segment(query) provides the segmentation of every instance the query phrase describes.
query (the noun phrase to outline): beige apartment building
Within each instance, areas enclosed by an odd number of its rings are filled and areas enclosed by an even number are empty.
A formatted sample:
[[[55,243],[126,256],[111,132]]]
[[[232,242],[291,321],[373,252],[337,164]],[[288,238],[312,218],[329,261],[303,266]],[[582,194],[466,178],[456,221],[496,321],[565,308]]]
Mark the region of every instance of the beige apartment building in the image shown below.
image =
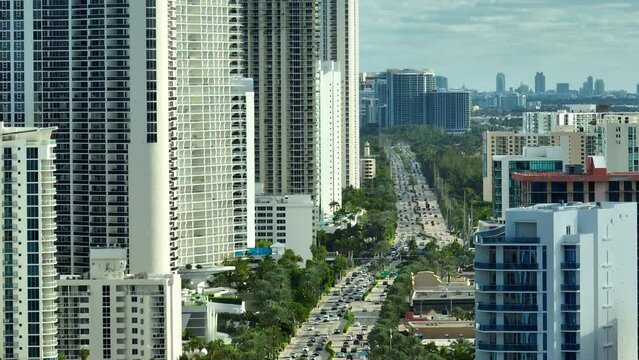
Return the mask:
[[[568,147],[568,159],[570,164],[584,164],[586,155],[594,155],[595,149],[596,135],[579,132],[553,132],[545,134],[520,133],[510,132],[496,132],[488,131],[484,133],[482,146],[483,164],[483,197],[484,201],[491,201],[492,197],[493,179],[493,155],[523,155],[523,147],[556,146]]]

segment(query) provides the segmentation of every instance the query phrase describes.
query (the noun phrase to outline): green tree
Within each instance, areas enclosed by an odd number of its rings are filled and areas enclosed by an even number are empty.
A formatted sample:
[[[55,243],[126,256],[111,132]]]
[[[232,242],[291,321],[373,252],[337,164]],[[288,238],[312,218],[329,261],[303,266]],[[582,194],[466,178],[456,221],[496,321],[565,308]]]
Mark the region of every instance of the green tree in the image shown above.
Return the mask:
[[[88,348],[82,348],[80,351],[80,356],[81,360],[87,360],[89,359],[90,351]]]
[[[272,245],[272,241],[267,240],[263,239],[261,239],[256,242],[256,248],[266,248],[271,246]]]
[[[209,286],[216,287],[220,286],[223,287],[231,287],[236,289],[240,292],[246,292],[251,286],[253,279],[253,274],[247,261],[241,258],[235,258],[223,261],[223,265],[234,267],[234,270],[215,275],[214,278],[208,281]]]
[[[418,245],[416,240],[414,236],[409,240],[408,247],[409,251],[412,256],[416,256],[418,252]]]
[[[57,360],[66,360],[66,356],[62,353],[59,352],[57,355]]]
[[[195,351],[199,351],[202,349],[206,348],[207,343],[205,339],[201,337],[194,337],[190,339],[183,345],[183,350],[189,352]]]

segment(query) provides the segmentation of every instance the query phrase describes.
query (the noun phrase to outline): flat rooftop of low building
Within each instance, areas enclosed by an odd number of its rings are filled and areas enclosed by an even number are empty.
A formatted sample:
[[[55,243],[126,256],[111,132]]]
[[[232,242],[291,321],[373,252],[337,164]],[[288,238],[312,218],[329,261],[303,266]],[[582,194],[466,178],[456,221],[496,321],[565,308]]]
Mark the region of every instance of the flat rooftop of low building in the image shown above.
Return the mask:
[[[415,329],[430,328],[449,328],[453,329],[458,328],[473,328],[474,330],[475,322],[473,321],[468,321],[446,320],[435,320],[433,321],[409,321],[408,324],[411,327]]]
[[[629,203],[601,202],[593,202],[583,203],[578,202],[574,203],[566,203],[562,204],[558,203],[552,203],[538,204],[530,206],[515,208],[508,209],[507,212],[534,211],[556,212],[565,211],[575,210],[596,209],[611,209],[617,206],[622,206]]]
[[[455,300],[470,299],[474,299],[475,295],[475,291],[474,287],[469,289],[464,289],[463,291],[451,290],[436,290],[430,291],[420,290],[413,292],[412,297],[413,300]]]
[[[553,182],[561,181],[572,182],[578,181],[581,182],[597,182],[620,181],[639,181],[639,172],[611,172],[604,174],[569,174],[562,172],[533,172],[517,173],[518,172],[512,174],[513,179],[521,181],[544,182],[548,181]]]

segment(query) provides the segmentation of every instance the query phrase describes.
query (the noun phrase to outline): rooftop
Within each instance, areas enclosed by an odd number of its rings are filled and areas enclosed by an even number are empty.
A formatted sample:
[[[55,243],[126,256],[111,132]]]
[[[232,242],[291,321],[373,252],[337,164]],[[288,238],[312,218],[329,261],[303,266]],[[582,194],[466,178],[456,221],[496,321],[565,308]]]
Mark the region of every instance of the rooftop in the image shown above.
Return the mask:
[[[540,182],[553,181],[563,181],[567,182],[582,181],[594,182],[623,181],[639,181],[639,172],[607,172],[606,163],[604,156],[588,156],[586,159],[586,166],[585,170],[579,165],[567,165],[564,172],[530,172],[522,173],[516,172],[512,174],[513,179],[520,181]]]
[[[512,212],[521,211],[529,211],[533,210],[551,212],[555,212],[575,210],[583,210],[599,208],[600,209],[609,209],[619,204],[619,203],[610,202],[582,203],[578,202],[576,203],[570,203],[564,204],[554,203],[538,204],[530,206],[515,208],[508,209],[507,211],[514,211]]]
[[[569,182],[580,181],[603,182],[619,180],[626,181],[639,181],[639,172],[612,172],[604,174],[569,174],[562,172],[548,172],[544,173],[532,172],[526,173],[513,173],[512,175],[513,179],[521,181],[530,181],[534,182],[549,181],[565,181]]]

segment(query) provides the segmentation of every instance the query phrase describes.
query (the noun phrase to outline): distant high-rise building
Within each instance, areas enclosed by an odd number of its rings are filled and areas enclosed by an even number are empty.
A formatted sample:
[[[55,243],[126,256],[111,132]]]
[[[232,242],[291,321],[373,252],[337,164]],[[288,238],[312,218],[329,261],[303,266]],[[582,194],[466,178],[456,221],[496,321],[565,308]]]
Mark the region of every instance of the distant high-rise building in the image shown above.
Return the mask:
[[[448,90],[448,78],[444,76],[438,76],[435,76],[435,86],[437,90]]]
[[[283,195],[290,194],[307,194],[315,197],[317,191],[318,169],[317,164],[318,150],[317,145],[319,125],[317,119],[316,78],[319,58],[318,39],[318,20],[319,0],[297,1],[280,0],[262,1],[240,0],[243,16],[238,24],[244,31],[244,56],[245,74],[255,80],[255,162],[256,182],[262,183],[267,194]],[[355,91],[358,77],[352,83]]]
[[[515,89],[515,91],[516,93],[525,95],[531,92],[529,86],[523,83],[521,83],[519,87]]]
[[[636,266],[637,206],[633,203],[588,203],[572,205],[549,204],[507,210],[505,226],[477,232],[475,237],[476,323],[475,343],[477,360],[528,358],[523,354],[543,354],[543,358],[592,360],[603,359],[633,359],[637,357],[637,279]]]
[[[636,94],[639,95],[639,84],[637,84],[636,87]]]
[[[319,134],[319,165],[320,169],[319,180],[319,207],[320,221],[326,219],[331,220],[336,209],[333,203],[342,204],[342,191],[343,187],[342,180],[343,139],[342,132],[343,128],[342,123],[343,119],[342,102],[343,98],[341,93],[342,87],[342,77],[339,67],[339,63],[332,61],[324,61],[320,63],[319,84],[319,120],[320,125]]]
[[[424,94],[424,123],[443,130],[448,133],[462,133],[468,131],[470,127],[470,93],[465,91],[437,91]]]
[[[387,79],[388,121],[389,126],[395,126],[411,124],[423,124],[423,93],[435,90],[434,76],[431,72],[424,70],[387,70]]]
[[[343,139],[342,176],[343,186],[359,187],[360,178],[359,173],[359,94],[358,87],[359,65],[359,25],[358,0],[319,0],[320,38],[319,50],[321,61],[338,61],[342,76],[342,86],[343,128],[342,135]]]
[[[594,95],[604,95],[605,93],[605,84],[603,79],[597,79],[594,84]]]
[[[241,99],[232,94],[233,82],[241,77],[241,36],[239,6],[235,0],[157,1],[110,0],[101,1],[4,1],[3,13],[14,16],[0,29],[0,39],[15,39],[3,44],[12,45],[11,56],[0,57],[0,98],[13,100],[0,104],[0,120],[11,126],[58,127],[53,135],[56,140],[57,212],[57,266],[61,274],[81,274],[89,270],[89,248],[96,246],[125,246],[133,244],[144,252],[131,263],[131,267],[150,272],[191,264],[213,265],[234,254],[236,248],[246,247],[246,195],[243,191],[247,177],[245,150],[244,106]],[[138,249],[130,247],[132,258]]]
[[[546,84],[545,75],[541,72],[537,72],[535,76],[535,93],[540,94],[545,93],[546,89]]]
[[[496,92],[499,94],[504,93],[506,90],[506,84],[505,75],[502,73],[498,73],[496,77]]]
[[[3,340],[0,344],[0,356],[4,359],[55,359],[57,355],[58,323],[57,312],[58,308],[55,235],[56,215],[54,164],[55,158],[54,151],[55,143],[51,138],[53,128],[4,128],[0,122],[0,149],[3,161],[3,231],[1,236],[3,253],[3,270],[0,279],[2,308],[0,315],[3,325],[0,331]]]
[[[593,77],[589,75],[585,84],[585,94],[588,96],[592,96],[594,92],[594,86]]]
[[[557,83],[556,86],[556,92],[559,94],[565,94],[570,93],[570,84],[568,83]]]

